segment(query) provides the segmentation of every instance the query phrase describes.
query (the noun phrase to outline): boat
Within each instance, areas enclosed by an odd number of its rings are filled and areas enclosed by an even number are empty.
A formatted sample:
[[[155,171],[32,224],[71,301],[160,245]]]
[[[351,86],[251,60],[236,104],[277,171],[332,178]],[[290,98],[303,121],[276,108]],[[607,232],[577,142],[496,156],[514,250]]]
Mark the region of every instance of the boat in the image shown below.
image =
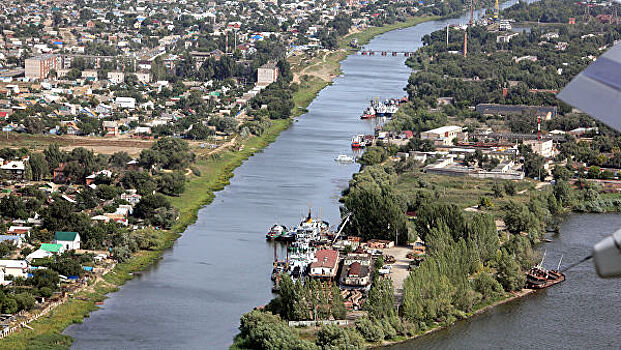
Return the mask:
[[[543,267],[543,258],[540,263],[529,270],[526,274],[526,288],[533,289],[543,289],[564,281],[565,281],[565,275],[560,271],[560,267],[562,259],[562,256],[561,259],[556,270],[548,270]],[[545,252],[544,257],[545,259]]]
[[[270,229],[266,235],[266,239],[271,240],[276,239],[281,236],[287,231],[287,227],[278,224],[274,224]]]
[[[376,112],[373,106],[369,106],[364,112],[361,117],[361,119],[371,119],[376,117]]]
[[[348,155],[340,154],[334,160],[340,163],[352,163],[355,161],[353,157]]]
[[[356,149],[357,148],[364,148],[366,145],[366,143],[364,139],[364,135],[356,135],[352,137],[351,142],[351,147]]]
[[[384,117],[387,111],[387,106],[383,103],[379,102],[374,104],[375,114],[376,117]]]
[[[400,107],[391,101],[391,103],[387,105],[385,115],[387,117],[392,117],[398,110],[399,108]]]

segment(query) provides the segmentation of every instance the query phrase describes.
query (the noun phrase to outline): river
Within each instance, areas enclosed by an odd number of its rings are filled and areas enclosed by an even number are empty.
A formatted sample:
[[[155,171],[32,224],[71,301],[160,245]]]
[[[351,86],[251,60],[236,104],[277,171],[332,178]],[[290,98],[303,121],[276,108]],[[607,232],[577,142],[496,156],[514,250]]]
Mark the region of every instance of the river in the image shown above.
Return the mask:
[[[236,169],[228,187],[217,193],[213,203],[200,209],[196,223],[188,227],[172,249],[165,252],[161,261],[123,286],[106,300],[100,310],[94,312],[80,324],[70,326],[64,333],[74,338],[73,349],[226,349],[237,332],[240,315],[267,302],[272,298],[270,275],[274,247],[264,239],[265,231],[276,222],[293,226],[311,206],[332,224],[339,224],[339,195],[358,168],[354,165],[338,165],[333,159],[339,154],[351,152],[349,139],[353,134],[371,131],[371,123],[358,118],[373,97],[403,97],[410,71],[404,64],[404,56],[367,56],[351,55],[342,62],[342,75],[317,95],[306,114],[300,117],[269,146],[249,159]],[[366,48],[377,51],[413,51],[420,47],[422,36],[445,27],[449,23],[466,23],[466,16],[458,19],[422,23],[416,26],[383,34],[370,42]],[[559,326],[550,322],[549,328]]]

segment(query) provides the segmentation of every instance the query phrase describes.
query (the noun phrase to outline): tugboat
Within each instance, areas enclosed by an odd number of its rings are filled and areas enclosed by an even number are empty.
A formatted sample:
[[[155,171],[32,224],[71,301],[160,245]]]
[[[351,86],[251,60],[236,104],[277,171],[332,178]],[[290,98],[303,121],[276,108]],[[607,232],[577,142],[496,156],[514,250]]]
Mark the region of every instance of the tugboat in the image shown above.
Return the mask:
[[[533,289],[543,289],[564,281],[566,276],[560,271],[560,267],[562,259],[562,256],[561,259],[556,270],[548,270],[543,267],[543,258],[540,263],[529,270],[526,275],[526,288]],[[545,252],[544,257],[545,259]]]
[[[366,147],[365,146],[364,135],[355,135],[357,136],[353,136],[351,142],[351,147],[355,149],[362,148]]]
[[[371,119],[376,117],[376,112],[373,106],[369,106],[365,111],[360,118],[363,119]]]
[[[272,240],[276,239],[281,236],[287,231],[287,227],[278,224],[274,224],[270,229],[266,235],[266,239],[268,240]]]

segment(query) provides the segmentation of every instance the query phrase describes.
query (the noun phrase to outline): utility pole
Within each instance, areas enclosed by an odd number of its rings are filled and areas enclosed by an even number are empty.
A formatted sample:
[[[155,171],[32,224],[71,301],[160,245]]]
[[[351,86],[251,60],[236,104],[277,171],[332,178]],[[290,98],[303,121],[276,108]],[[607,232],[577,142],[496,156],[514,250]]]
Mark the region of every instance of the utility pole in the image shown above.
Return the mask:
[[[395,235],[395,246],[398,246],[398,230],[397,228]]]
[[[463,50],[463,57],[466,58],[467,56],[467,34],[468,28],[467,26],[464,32]]]

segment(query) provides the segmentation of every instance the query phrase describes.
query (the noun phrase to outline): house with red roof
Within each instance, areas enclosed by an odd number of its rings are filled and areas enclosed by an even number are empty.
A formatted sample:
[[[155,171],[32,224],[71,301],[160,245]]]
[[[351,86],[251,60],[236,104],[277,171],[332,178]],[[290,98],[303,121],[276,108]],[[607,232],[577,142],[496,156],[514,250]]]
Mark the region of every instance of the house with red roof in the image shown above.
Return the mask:
[[[315,260],[311,263],[309,276],[316,278],[326,278],[330,279],[335,277],[338,269],[339,255],[338,251],[331,249],[323,249],[317,251],[315,255]]]

